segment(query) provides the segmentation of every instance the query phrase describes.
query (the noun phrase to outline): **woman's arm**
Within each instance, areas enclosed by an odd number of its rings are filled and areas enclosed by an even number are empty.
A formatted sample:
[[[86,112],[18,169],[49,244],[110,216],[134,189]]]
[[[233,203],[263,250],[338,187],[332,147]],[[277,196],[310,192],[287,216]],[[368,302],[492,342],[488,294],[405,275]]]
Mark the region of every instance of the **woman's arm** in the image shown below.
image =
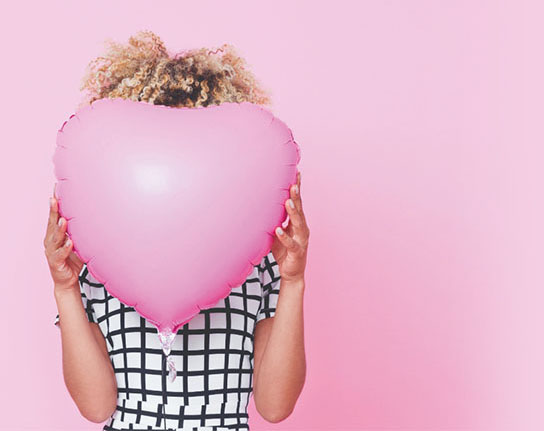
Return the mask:
[[[63,373],[66,386],[82,415],[90,421],[99,423],[108,419],[117,407],[117,386],[114,371],[107,350],[106,343],[98,325],[88,321],[81,299],[81,294],[77,285],[71,289],[55,289],[55,298],[59,314],[59,325],[61,332]]]
[[[72,251],[72,242],[66,238],[67,221],[58,215],[58,200],[53,196],[50,200],[50,213],[44,243],[44,250],[54,284],[54,293],[59,315],[59,326],[61,333],[64,381],[82,416],[93,422],[102,422],[108,418],[117,406],[117,389],[116,380],[103,336],[97,323],[89,322],[84,309],[78,282],[78,276],[83,264]]]
[[[263,319],[257,323],[255,331],[254,357],[255,361],[254,378],[254,396],[256,408],[267,421],[275,423],[283,420],[291,414],[304,385],[306,370],[304,343],[303,308],[304,282],[296,283],[282,281],[275,316]]]
[[[278,301],[274,317],[263,319],[256,324],[254,340],[254,396],[256,408],[265,419],[271,422],[280,422],[291,414],[304,385],[306,374],[306,365],[304,345],[303,304],[305,285],[304,275],[309,235],[309,231],[302,208],[300,196],[300,172],[297,178],[297,184],[291,188],[291,199],[286,200],[286,206],[289,217],[289,224],[284,232],[281,228],[276,229],[277,236],[272,247],[272,252],[278,264],[281,278]]]

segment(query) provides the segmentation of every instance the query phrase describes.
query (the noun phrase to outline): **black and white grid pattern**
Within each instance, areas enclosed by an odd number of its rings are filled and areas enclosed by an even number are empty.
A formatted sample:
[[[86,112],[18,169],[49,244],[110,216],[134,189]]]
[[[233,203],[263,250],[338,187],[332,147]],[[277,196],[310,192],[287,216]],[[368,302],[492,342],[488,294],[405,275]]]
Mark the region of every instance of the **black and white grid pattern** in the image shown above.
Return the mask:
[[[254,329],[257,322],[265,318],[274,316],[279,295],[280,277],[278,265],[270,251],[254,269],[243,284],[232,289],[230,294],[210,309],[203,310],[178,330],[171,353],[178,374],[174,382],[168,380],[166,362],[155,327],[133,309],[109,294],[103,285],[93,278],[85,264],[78,277],[83,304],[89,321],[98,323],[105,339],[116,377],[118,390],[118,408],[104,426],[102,430],[181,430],[202,431],[249,430],[247,408],[252,393],[254,357],[253,352]],[[60,320],[57,313],[55,324]]]

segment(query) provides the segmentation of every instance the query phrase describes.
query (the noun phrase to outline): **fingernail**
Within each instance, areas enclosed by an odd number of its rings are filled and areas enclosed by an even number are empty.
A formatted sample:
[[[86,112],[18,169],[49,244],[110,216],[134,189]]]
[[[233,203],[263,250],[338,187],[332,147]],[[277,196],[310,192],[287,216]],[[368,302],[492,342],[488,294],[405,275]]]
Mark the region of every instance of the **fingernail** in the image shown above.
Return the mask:
[[[291,208],[293,209],[295,208],[294,201],[293,203],[292,199],[288,199],[288,203]]]
[[[294,192],[297,196],[299,192],[298,185],[295,185],[294,188]]]
[[[62,226],[63,222],[63,218],[59,218],[58,225],[58,226]]]
[[[277,227],[276,230],[276,231],[279,235],[283,235],[283,229],[281,227]]]
[[[69,247],[71,243],[71,240],[69,239],[68,238],[65,244],[67,248],[68,247]]]

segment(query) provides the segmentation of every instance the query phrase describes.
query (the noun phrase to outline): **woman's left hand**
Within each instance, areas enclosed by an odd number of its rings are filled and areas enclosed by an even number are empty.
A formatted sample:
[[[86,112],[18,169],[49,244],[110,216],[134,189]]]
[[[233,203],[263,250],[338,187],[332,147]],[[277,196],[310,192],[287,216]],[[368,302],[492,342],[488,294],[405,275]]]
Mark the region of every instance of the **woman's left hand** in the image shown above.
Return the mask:
[[[275,259],[279,266],[280,276],[284,282],[297,282],[304,281],[304,276],[309,238],[309,229],[303,212],[300,191],[300,172],[297,173],[297,184],[291,186],[290,191],[290,199],[286,199],[285,206],[289,217],[289,221],[285,231],[280,226],[275,229],[276,235],[271,250]]]

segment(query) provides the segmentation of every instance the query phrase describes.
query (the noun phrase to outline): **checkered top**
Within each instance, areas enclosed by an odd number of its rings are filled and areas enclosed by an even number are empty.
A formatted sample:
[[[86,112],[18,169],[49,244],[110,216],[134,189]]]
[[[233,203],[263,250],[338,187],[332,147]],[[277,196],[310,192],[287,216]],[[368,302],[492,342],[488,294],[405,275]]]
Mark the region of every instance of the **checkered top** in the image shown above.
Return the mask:
[[[89,321],[98,324],[104,336],[117,381],[118,393],[118,407],[102,429],[114,431],[128,429],[151,430],[189,430],[194,431],[249,430],[247,408],[252,391],[254,358],[253,350],[254,330],[256,323],[262,319],[274,316],[279,295],[280,277],[278,265],[270,251],[254,269],[243,284],[232,289],[230,294],[212,308],[201,311],[177,331],[171,354],[178,374],[173,383],[167,377],[167,364],[158,338],[157,329],[133,309],[109,294],[103,285],[93,278],[85,264],[79,275],[81,297]],[[54,324],[60,320],[57,313]]]

